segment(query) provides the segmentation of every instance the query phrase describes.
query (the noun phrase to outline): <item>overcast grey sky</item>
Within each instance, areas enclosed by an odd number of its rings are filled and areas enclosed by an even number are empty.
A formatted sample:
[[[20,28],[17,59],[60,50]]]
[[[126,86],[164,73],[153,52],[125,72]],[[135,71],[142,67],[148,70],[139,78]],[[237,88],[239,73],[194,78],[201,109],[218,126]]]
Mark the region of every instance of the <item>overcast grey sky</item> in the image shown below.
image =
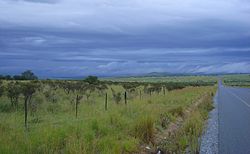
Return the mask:
[[[0,0],[0,74],[15,74],[31,68],[38,75],[44,77],[75,76],[97,75],[101,76],[124,75],[134,75],[155,72],[188,73],[250,73],[250,1],[245,0],[133,0],[22,0]]]

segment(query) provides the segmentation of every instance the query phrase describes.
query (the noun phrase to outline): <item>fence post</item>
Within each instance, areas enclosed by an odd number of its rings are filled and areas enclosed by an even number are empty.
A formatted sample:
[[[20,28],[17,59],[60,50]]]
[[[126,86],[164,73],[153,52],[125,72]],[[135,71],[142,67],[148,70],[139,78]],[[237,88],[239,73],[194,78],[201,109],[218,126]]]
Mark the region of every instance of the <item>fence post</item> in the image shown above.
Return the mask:
[[[127,105],[127,92],[125,90],[124,97],[125,101],[125,105]]]
[[[30,98],[25,98],[24,111],[25,109],[25,127],[27,130],[27,122],[28,108],[28,99]]]
[[[140,101],[142,99],[141,90],[140,91]]]
[[[78,94],[76,98],[75,111],[75,115],[77,119],[78,111]]]
[[[107,112],[107,108],[108,100],[107,101],[108,94],[106,92],[105,97],[105,109]]]

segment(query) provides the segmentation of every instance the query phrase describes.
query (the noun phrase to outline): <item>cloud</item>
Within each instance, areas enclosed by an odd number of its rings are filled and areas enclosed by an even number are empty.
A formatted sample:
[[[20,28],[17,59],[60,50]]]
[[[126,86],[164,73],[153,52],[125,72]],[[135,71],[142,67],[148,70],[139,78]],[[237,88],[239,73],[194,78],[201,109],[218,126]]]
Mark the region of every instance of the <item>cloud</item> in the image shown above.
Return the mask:
[[[26,2],[39,3],[48,3],[53,4],[59,2],[59,0],[6,0],[4,1],[17,2]]]
[[[217,65],[203,66],[198,68],[193,71],[195,73],[250,73],[250,63],[248,62],[239,62],[237,63],[231,63],[219,65]]]
[[[212,0],[208,1],[192,0],[177,0],[173,1],[169,0],[128,0],[124,1],[112,0],[36,0],[0,0],[0,73],[8,73],[19,72],[26,69],[31,69],[43,76],[58,76],[98,74],[99,75],[112,75],[145,73],[157,71],[161,72],[186,73],[194,72],[209,73],[217,73],[221,72],[234,73],[249,72],[250,50],[250,2],[245,0]]]
[[[250,4],[248,1],[236,0],[219,0],[221,1],[213,0],[208,1],[190,0],[184,1],[178,0],[174,1],[166,0],[129,0],[125,1],[109,0],[94,0],[90,1],[84,0],[63,0],[59,1],[55,4],[45,3],[33,3],[33,0],[25,1],[10,1],[2,0],[0,3],[0,21],[12,24],[27,26],[33,26],[42,27],[40,26],[63,28],[73,28],[87,30],[103,31],[108,32],[108,31],[128,33],[132,33],[140,31],[144,31],[151,27],[160,26],[167,27],[165,26],[175,27],[181,26],[186,23],[206,20],[211,19],[219,21],[223,20],[232,23],[237,23],[240,25],[250,25],[249,19],[248,21]],[[39,0],[35,2],[54,2],[54,0]]]

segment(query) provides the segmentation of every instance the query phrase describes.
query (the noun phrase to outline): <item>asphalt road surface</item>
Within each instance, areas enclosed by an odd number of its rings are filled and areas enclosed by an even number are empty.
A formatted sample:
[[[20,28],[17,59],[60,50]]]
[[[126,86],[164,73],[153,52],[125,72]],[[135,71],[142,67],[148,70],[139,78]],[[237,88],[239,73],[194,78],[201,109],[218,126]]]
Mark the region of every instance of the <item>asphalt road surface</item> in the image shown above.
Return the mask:
[[[219,154],[250,154],[250,88],[241,88],[229,87],[223,86],[220,81],[219,84],[218,98],[219,120]]]

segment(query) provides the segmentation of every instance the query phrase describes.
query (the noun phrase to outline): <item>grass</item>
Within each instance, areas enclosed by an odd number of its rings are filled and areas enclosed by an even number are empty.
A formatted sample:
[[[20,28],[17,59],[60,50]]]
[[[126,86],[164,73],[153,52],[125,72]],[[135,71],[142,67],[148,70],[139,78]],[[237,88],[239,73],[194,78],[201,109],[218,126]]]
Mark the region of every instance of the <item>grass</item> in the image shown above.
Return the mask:
[[[168,153],[186,153],[188,150],[188,153],[199,153],[200,144],[200,140],[207,117],[208,119],[208,114],[213,108],[212,99],[213,95],[208,95],[202,103],[198,105],[199,106],[195,109],[193,111],[184,122],[178,131],[173,134],[166,139],[162,146]]]
[[[227,75],[223,76],[223,81],[225,85],[231,86],[246,87],[250,87],[250,75],[248,74],[242,74],[238,75]]]
[[[154,136],[159,127],[161,129],[166,129],[169,123],[175,121],[178,116],[183,116],[183,110],[190,106],[200,98],[206,94],[215,91],[215,87],[211,86],[195,87],[187,87],[183,89],[175,90],[167,92],[166,95],[154,93],[152,95],[144,94],[141,100],[137,94],[128,94],[128,103],[126,106],[123,99],[117,104],[112,97],[110,86],[108,92],[108,110],[105,112],[104,103],[105,97],[103,94],[93,93],[88,100],[85,97],[79,106],[78,117],[75,118],[74,104],[71,100],[75,98],[73,94],[66,95],[62,89],[55,90],[55,102],[51,101],[45,97],[44,92],[50,90],[47,86],[43,86],[42,90],[35,93],[31,103],[36,105],[31,113],[29,111],[28,122],[28,131],[24,127],[23,98],[20,99],[19,106],[19,110],[15,111],[10,105],[10,102],[5,95],[0,98],[0,153],[85,153],[89,154],[94,153],[102,153],[106,154],[115,153],[134,153],[139,152],[141,144],[154,144]],[[203,126],[203,120],[199,118],[203,116],[203,112],[197,111],[196,119],[191,119],[184,124],[188,128],[199,123],[194,121],[200,120]],[[182,138],[181,145],[185,145],[187,140],[189,144],[189,134],[193,135],[192,132],[186,134],[186,140]],[[123,88],[118,85],[111,85],[114,90],[123,92]]]
[[[137,138],[138,138],[142,141],[146,143],[154,143],[154,121],[151,116],[148,116],[144,117],[140,118],[142,119],[138,119],[138,120],[135,124],[134,130],[135,132],[134,136]]]
[[[101,80],[108,81],[125,82],[161,82],[172,82],[176,83],[180,82],[182,83],[199,82],[205,82],[212,83],[217,82],[218,78],[217,76],[209,76],[201,75],[193,76],[189,75],[191,76],[173,76],[155,77],[131,77],[109,78],[104,78]]]

